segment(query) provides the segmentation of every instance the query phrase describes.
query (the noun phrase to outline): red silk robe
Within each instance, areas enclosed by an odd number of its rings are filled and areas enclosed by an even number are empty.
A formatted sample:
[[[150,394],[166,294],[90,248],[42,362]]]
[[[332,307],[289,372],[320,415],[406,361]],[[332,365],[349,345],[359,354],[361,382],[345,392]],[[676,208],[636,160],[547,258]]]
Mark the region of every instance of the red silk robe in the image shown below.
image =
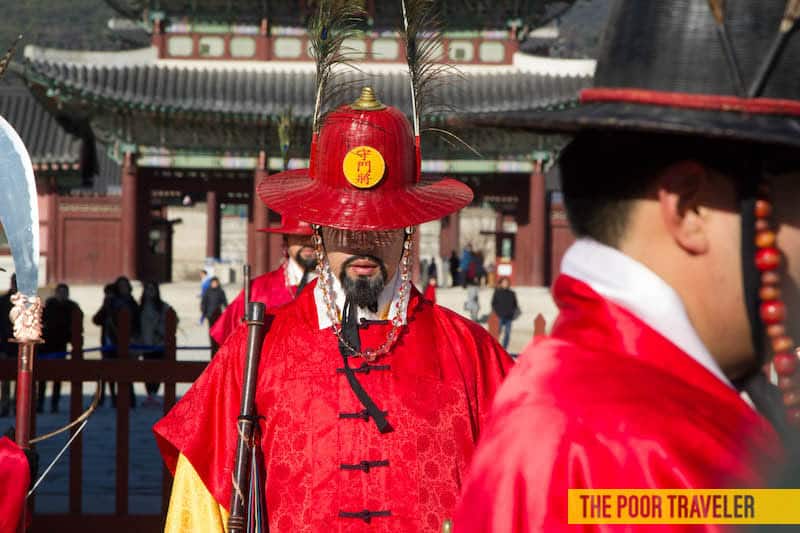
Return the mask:
[[[510,358],[483,328],[425,300],[413,289],[408,309],[408,323],[391,353],[374,362],[369,371],[356,373],[357,378],[387,418],[394,430],[381,435],[372,420],[340,417],[364,410],[341,371],[343,360],[330,327],[320,331],[312,286],[274,316],[262,350],[256,396],[256,411],[264,417],[261,430],[266,469],[266,498],[270,532],[324,531],[439,532],[443,520],[452,517],[461,482],[494,393],[512,363]],[[191,389],[154,430],[165,462],[174,473],[179,453],[185,455],[217,502],[228,508],[247,330],[241,327],[235,331]],[[391,327],[386,321],[361,325],[360,333],[363,348],[381,345]],[[340,512],[357,513],[367,510],[390,516],[340,517]],[[350,367],[360,367],[362,359],[350,359]]]
[[[0,437],[0,533],[15,533],[21,516],[27,490],[30,485],[30,472],[27,459],[22,450],[13,442],[5,437]]]
[[[251,282],[251,301],[264,303],[268,312],[276,309],[292,301],[295,296],[296,287],[286,287],[286,264],[284,263],[279,268],[255,278]],[[213,325],[210,330],[211,337],[219,344],[223,344],[227,338],[242,322],[244,314],[244,291],[242,290]]]
[[[781,464],[782,451],[771,425],[739,397],[738,393],[626,310],[602,298],[585,284],[562,274],[554,286],[554,296],[561,311],[550,336],[537,339],[527,348],[496,397],[490,418],[474,458],[454,522],[456,533],[520,533],[567,530],[567,490],[571,488],[744,488],[768,486],[770,468]],[[642,526],[572,526],[570,530],[596,531],[647,530]],[[721,526],[668,526],[668,529],[716,530]]]

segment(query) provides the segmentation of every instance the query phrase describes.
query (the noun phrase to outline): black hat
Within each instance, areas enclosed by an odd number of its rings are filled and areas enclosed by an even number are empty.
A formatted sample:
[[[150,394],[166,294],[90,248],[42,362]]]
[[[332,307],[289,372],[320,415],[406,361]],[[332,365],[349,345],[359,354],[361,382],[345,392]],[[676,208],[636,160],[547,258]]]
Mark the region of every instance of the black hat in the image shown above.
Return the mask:
[[[573,133],[584,130],[612,130],[675,133],[800,147],[800,36],[795,33],[795,22],[800,12],[800,1],[794,0],[753,0],[615,0],[597,66],[594,87],[582,91],[579,105],[569,109],[544,113],[486,117],[481,122],[498,122],[530,128]]]

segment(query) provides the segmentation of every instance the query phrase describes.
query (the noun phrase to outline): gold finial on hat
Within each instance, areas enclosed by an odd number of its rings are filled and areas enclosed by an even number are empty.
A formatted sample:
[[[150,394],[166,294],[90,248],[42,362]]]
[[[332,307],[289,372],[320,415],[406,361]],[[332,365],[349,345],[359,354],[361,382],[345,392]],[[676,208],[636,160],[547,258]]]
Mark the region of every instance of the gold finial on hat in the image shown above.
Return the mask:
[[[368,86],[363,88],[359,97],[350,107],[355,110],[377,110],[384,109],[386,106],[379,101],[371,87]]]

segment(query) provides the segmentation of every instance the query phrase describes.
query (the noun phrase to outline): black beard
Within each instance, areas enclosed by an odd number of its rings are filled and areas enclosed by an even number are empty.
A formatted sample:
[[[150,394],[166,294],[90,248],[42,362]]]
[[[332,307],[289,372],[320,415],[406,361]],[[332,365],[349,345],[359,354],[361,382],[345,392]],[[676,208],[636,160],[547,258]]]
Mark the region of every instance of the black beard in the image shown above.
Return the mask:
[[[301,254],[302,250],[298,251],[294,258],[297,263],[304,271],[309,272],[316,268],[317,262],[316,257],[312,256],[306,259]]]
[[[361,255],[352,257],[345,262],[341,268],[339,278],[346,297],[350,299],[360,308],[367,309],[376,314],[378,310],[378,298],[385,285],[388,275],[385,265],[381,259],[371,256]],[[377,263],[380,267],[380,276],[374,277],[358,276],[357,279],[351,279],[346,273],[348,267],[354,262],[360,259],[369,259]]]

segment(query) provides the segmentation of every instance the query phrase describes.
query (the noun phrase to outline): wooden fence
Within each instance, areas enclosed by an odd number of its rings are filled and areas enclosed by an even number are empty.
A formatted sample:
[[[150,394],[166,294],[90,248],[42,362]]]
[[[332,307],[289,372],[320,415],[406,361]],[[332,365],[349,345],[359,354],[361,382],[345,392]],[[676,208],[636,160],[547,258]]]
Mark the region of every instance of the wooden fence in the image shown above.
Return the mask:
[[[95,515],[82,513],[82,435],[76,438],[69,450],[69,487],[68,514],[33,514],[32,533],[57,531],[67,533],[93,531],[112,531],[116,533],[143,533],[161,531],[171,488],[171,475],[164,467],[162,489],[162,513],[149,515],[131,515],[128,511],[130,452],[129,448],[130,426],[130,382],[164,382],[164,413],[168,412],[176,400],[176,383],[192,383],[203,371],[207,362],[177,362],[176,357],[176,339],[177,317],[171,308],[168,313],[165,324],[166,336],[163,359],[140,361],[132,358],[129,348],[131,336],[127,311],[121,312],[116,321],[118,325],[118,346],[116,359],[88,360],[84,358],[82,330],[83,313],[76,309],[72,318],[71,359],[57,360],[36,360],[34,367],[34,383],[39,380],[68,381],[71,385],[69,416],[72,421],[85,410],[82,383],[118,382],[116,418],[116,459],[115,514]],[[0,380],[15,380],[17,368],[15,360],[0,360]],[[32,429],[35,436],[35,415]]]

